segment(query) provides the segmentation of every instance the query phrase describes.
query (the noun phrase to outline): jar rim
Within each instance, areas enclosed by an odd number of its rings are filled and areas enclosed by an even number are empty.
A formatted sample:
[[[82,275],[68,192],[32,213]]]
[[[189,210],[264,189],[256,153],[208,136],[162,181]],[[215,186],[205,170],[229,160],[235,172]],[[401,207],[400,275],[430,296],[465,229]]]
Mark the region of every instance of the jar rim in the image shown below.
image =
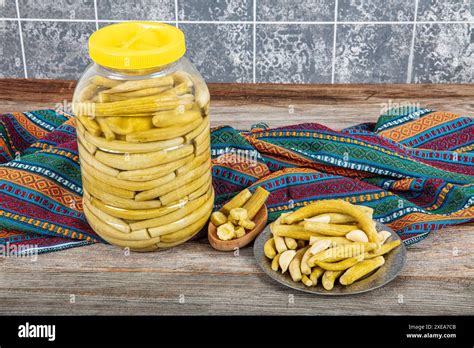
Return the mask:
[[[138,80],[155,78],[167,75],[177,70],[182,61],[186,57],[181,57],[180,59],[167,65],[145,69],[136,69],[132,70],[128,69],[122,69],[112,68],[93,62],[92,65],[95,65],[96,73],[99,75],[117,80]]]

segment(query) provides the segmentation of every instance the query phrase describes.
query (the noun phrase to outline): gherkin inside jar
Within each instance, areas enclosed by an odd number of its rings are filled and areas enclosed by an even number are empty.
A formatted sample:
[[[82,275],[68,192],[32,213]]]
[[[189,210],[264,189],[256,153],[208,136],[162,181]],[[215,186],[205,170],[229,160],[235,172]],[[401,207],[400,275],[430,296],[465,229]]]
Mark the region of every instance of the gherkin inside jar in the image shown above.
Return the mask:
[[[109,243],[139,251],[148,251],[175,246],[190,239],[204,227],[213,209],[214,197],[211,173],[209,116],[209,92],[203,79],[185,57],[174,63],[154,69],[132,70],[121,70],[106,68],[94,63],[88,68],[79,82],[74,95],[73,108],[76,117],[78,144],[84,193],[84,213],[93,230]]]

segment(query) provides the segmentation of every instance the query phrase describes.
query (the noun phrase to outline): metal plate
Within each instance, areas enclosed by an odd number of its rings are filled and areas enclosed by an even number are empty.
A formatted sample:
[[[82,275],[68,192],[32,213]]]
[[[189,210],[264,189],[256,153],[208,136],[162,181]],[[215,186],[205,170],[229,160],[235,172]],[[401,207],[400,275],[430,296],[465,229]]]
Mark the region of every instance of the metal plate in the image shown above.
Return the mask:
[[[266,257],[263,250],[265,242],[271,238],[271,233],[270,228],[268,225],[263,232],[258,236],[254,244],[254,254],[258,264],[266,274],[278,282],[293,289],[315,294],[332,296],[356,294],[370,291],[383,286],[391,281],[400,273],[406,262],[406,248],[402,242],[401,245],[385,255],[385,264],[372,274],[348,286],[343,286],[339,284],[337,280],[333,289],[329,291],[324,289],[321,284],[320,279],[316,286],[309,287],[300,282],[297,283],[292,280],[289,272],[281,273],[280,271],[276,272],[271,269],[271,260]],[[383,224],[377,223],[376,226],[377,231],[387,230],[392,233],[387,242],[401,238],[392,230]]]

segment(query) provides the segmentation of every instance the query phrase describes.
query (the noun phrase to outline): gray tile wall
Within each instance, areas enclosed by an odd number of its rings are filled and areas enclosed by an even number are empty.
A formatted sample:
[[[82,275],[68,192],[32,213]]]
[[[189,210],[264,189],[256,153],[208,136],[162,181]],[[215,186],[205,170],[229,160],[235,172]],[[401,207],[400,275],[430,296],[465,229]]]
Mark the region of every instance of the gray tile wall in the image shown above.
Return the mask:
[[[474,0],[184,0],[0,0],[0,77],[77,79],[90,61],[87,54],[87,38],[95,30],[110,23],[132,20],[144,20],[161,21],[176,25],[185,32],[188,46],[187,54],[208,81],[223,82],[338,83],[472,83],[474,67]]]

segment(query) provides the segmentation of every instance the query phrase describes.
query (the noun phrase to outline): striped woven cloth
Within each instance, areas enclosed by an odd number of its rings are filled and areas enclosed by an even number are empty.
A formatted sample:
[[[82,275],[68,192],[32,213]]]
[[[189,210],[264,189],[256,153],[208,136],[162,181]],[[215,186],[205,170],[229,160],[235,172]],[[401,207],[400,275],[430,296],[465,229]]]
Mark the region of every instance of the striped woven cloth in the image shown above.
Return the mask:
[[[374,208],[374,218],[395,230],[408,245],[425,238],[429,232],[446,226],[469,222],[474,218],[474,119],[447,112],[404,108],[390,111],[380,117],[377,123],[366,123],[337,132],[319,124],[309,123],[270,129],[263,124],[257,125],[250,131],[239,131],[227,126],[212,129],[213,184],[216,192],[216,209],[243,188],[261,185],[272,193],[267,202],[270,220],[274,220],[280,213],[291,210],[320,199],[337,198]],[[0,115],[0,253],[21,254],[51,251],[103,241],[89,227],[82,212],[82,191],[73,117],[50,110],[35,111]]]

